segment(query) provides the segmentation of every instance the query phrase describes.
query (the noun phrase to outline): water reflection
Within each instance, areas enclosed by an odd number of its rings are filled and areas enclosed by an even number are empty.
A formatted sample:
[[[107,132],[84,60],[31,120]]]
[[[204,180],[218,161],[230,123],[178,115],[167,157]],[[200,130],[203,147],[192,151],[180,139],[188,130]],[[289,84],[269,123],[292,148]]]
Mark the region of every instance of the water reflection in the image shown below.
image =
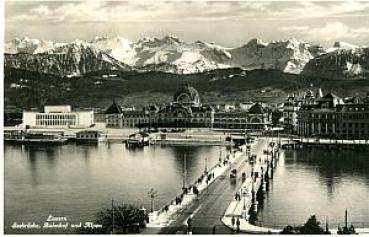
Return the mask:
[[[38,185],[37,174],[37,165],[36,167],[37,158],[36,151],[32,150],[25,148],[26,149],[27,149],[27,156],[30,168],[31,174],[32,186],[36,186]]]
[[[182,187],[183,163],[185,153],[188,173],[186,182],[191,183],[204,172],[205,162],[205,157],[208,157],[208,166],[212,167],[219,160],[219,147],[172,147],[150,146],[143,149],[129,150],[121,143],[113,143],[109,144],[101,143],[97,146],[68,144],[63,146],[45,147],[24,146],[10,145],[6,144],[5,155],[5,222],[7,226],[16,221],[43,221],[42,217],[51,214],[66,216],[72,221],[88,221],[94,218],[95,213],[103,207],[109,207],[112,197],[118,202],[140,205],[145,204],[148,208],[150,201],[147,197],[147,192],[151,187],[159,191],[155,206],[159,207],[168,202],[178,194]],[[226,154],[223,147],[223,154]]]
[[[369,204],[366,199],[369,195],[369,162],[366,151],[334,151],[315,149],[307,150],[286,151],[284,157],[282,157],[276,170],[274,178],[272,182],[272,188],[265,196],[264,205],[263,210],[258,213],[258,220],[265,223],[282,224],[303,224],[311,214],[316,214],[322,220],[328,218],[333,226],[342,222],[345,208],[351,210],[350,220],[354,222],[362,222],[367,220],[369,216]]]

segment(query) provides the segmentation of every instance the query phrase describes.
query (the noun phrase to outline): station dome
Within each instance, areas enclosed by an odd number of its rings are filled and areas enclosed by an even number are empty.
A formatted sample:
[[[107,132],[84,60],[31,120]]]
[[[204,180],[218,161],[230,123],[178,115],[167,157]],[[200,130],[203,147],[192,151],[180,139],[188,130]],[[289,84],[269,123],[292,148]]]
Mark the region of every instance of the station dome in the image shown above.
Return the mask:
[[[176,103],[182,104],[183,105],[198,106],[200,105],[200,101],[199,92],[194,88],[188,85],[188,83],[185,84],[185,85],[178,89],[177,90],[174,95],[173,100]]]

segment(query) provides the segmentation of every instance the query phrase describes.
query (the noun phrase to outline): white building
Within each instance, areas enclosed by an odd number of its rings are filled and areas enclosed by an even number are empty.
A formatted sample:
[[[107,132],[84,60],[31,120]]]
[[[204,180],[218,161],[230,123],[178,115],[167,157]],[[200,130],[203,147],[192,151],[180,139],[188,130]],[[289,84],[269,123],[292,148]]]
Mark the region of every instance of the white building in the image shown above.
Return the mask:
[[[23,111],[23,125],[35,128],[81,128],[90,127],[94,122],[94,115],[93,111],[72,111],[71,106],[67,105],[59,105],[55,106],[44,106],[44,112],[39,112]]]

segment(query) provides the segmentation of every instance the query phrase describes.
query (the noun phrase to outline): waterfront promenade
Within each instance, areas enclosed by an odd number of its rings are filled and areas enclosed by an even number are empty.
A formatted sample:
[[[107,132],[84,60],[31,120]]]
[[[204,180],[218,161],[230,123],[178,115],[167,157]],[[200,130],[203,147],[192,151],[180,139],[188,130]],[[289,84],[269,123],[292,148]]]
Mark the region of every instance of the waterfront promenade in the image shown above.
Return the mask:
[[[228,145],[229,143],[225,141],[226,137],[230,135],[230,131],[221,131],[216,129],[204,128],[191,128],[186,130],[183,132],[159,132],[151,133],[151,144],[166,145]],[[121,141],[128,139],[129,135],[139,131],[137,128],[125,128],[121,129],[113,128],[106,128],[104,123],[96,123],[93,127],[87,128],[32,128],[27,130],[30,132],[41,132],[50,133],[54,132],[58,133],[63,132],[66,138],[75,138],[77,132],[85,130],[95,130],[99,131],[106,136],[106,140],[114,142]],[[335,147],[343,145],[350,146],[360,146],[364,147],[369,146],[369,139],[365,140],[341,139],[333,139],[309,137],[290,136],[280,135],[272,137],[259,135],[258,137],[262,137],[272,139],[279,139],[282,145],[300,145],[302,144],[312,146],[322,146],[326,145],[331,147]],[[234,134],[231,136],[233,141],[239,141],[245,139],[244,131],[238,131],[238,135]],[[15,131],[24,130],[24,128],[19,126],[20,127],[4,127],[4,133]],[[160,136],[165,135],[165,138]]]
[[[269,139],[263,138],[258,141],[263,143],[262,147],[269,152],[256,152],[252,146],[251,152],[252,154],[257,153],[256,163],[252,165],[252,171],[242,184],[237,193],[241,196],[238,200],[232,200],[222,218],[222,222],[231,229],[241,232],[259,234],[274,233],[278,233],[282,230],[253,225],[249,221],[249,214],[250,210],[256,212],[258,204],[256,195],[258,191],[265,191],[269,181],[273,176],[273,170],[276,166],[276,161],[279,157],[279,148],[276,148],[276,144],[272,147]],[[239,226],[235,223],[239,221]],[[268,148],[271,148],[269,151]]]
[[[150,223],[148,223],[147,227],[143,233],[167,233],[165,234],[176,233],[183,230],[184,223],[189,216],[195,213],[195,209],[199,210],[200,205],[202,205],[219,181],[224,179],[230,170],[238,166],[242,163],[242,159],[244,152],[239,150],[222,156],[217,165],[208,170],[207,172],[212,178],[208,180],[205,176],[200,183],[196,182],[192,185],[192,188],[195,184],[199,192],[198,196],[191,190],[186,194],[178,194],[182,199],[181,203],[176,204],[175,199],[169,202],[165,211],[165,206],[159,210],[149,214],[150,218]],[[244,145],[241,149],[245,149]]]
[[[251,165],[247,162],[248,158],[245,151],[237,151],[231,159],[230,165],[220,169],[215,168],[216,176],[209,185],[201,187],[200,195],[190,197],[194,194],[185,195],[184,201],[181,206],[175,205],[169,207],[169,211],[158,214],[162,215],[149,225],[143,233],[162,233],[167,234],[182,233],[186,233],[188,229],[187,222],[190,218],[192,223],[191,230],[195,234],[226,233],[233,233],[232,229],[228,228],[221,219],[225,212],[229,203],[235,198],[235,194],[241,186],[243,182],[240,174],[243,172],[250,173],[252,169]],[[266,147],[267,143],[265,139],[260,139],[251,145],[252,151],[260,157]],[[234,179],[230,179],[229,176],[235,168],[239,175]]]

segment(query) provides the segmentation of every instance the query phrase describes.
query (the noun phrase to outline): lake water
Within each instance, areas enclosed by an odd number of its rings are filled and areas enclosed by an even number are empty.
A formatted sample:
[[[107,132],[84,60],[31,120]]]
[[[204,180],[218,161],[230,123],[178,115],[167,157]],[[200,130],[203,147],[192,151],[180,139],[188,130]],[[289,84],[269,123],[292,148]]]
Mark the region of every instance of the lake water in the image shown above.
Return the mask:
[[[324,226],[327,219],[329,224],[332,228],[336,228],[339,224],[343,226],[344,221],[345,209],[348,209],[349,222],[355,222],[357,227],[365,226],[369,227],[369,155],[368,151],[356,151],[342,150],[344,151],[313,149],[315,150],[289,150],[284,152],[284,157],[282,156],[274,173],[274,178],[271,184],[271,189],[265,194],[263,206],[258,215],[258,220],[265,225],[274,226],[285,226],[286,223],[300,225],[306,222],[310,215],[315,214]]]
[[[77,222],[94,221],[96,212],[104,208],[110,207],[112,198],[118,203],[132,204],[149,208],[150,201],[147,197],[147,192],[153,187],[157,192],[157,197],[155,203],[156,209],[160,208],[182,191],[184,155],[186,152],[187,178],[189,184],[193,182],[204,172],[206,156],[208,159],[208,167],[214,166],[218,161],[221,149],[226,152],[224,147],[195,146],[191,147],[181,146],[150,146],[143,149],[130,150],[125,148],[124,144],[115,143],[108,145],[103,143],[97,146],[68,144],[69,145],[49,147],[14,145],[5,144],[5,224],[7,228],[14,222],[34,222],[43,224],[48,215],[67,217],[70,222]]]
[[[218,160],[220,151],[226,155],[225,147],[195,146],[191,147],[179,146],[152,146],[139,150],[127,150],[123,144],[115,143],[109,145],[104,143],[96,146],[68,144],[61,146],[48,147],[15,145],[5,144],[5,224],[7,229],[14,222],[44,222],[49,214],[56,216],[66,216],[70,222],[89,221],[95,220],[95,214],[102,208],[110,207],[112,198],[117,202],[149,207],[148,191],[153,188],[159,192],[155,202],[156,208],[162,207],[179,193],[182,187],[183,159],[185,152],[187,157],[188,181],[191,183],[201,175],[205,167],[205,158],[208,157],[208,167],[214,166]],[[303,224],[311,214],[316,214],[323,223],[327,218],[331,225],[343,223],[344,211],[348,209],[350,222],[368,222],[369,216],[369,156],[367,151],[335,151],[313,150],[298,150],[294,151],[286,151],[279,161],[268,193],[264,194],[264,202],[257,216],[259,221],[265,225]]]

